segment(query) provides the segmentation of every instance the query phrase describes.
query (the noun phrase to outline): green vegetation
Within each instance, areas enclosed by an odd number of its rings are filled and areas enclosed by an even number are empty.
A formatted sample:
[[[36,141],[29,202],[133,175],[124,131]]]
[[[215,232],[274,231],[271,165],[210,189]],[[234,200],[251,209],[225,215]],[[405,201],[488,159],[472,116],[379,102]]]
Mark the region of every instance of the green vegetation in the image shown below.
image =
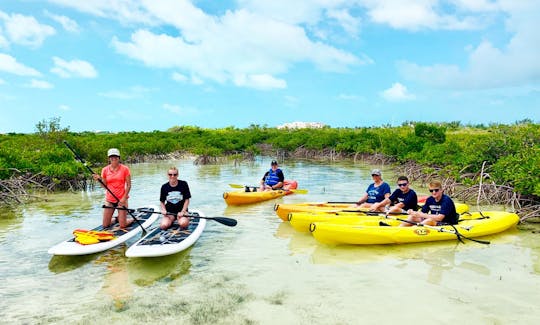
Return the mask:
[[[358,128],[335,128],[282,130],[255,125],[245,129],[230,127],[219,129],[206,129],[190,126],[173,127],[167,131],[106,133],[74,133],[65,128],[61,128],[59,118],[37,123],[35,134],[12,134],[0,135],[0,179],[6,179],[22,173],[41,174],[54,181],[74,179],[84,177],[83,167],[73,159],[72,153],[61,143],[65,139],[89,162],[99,165],[106,164],[105,152],[111,147],[120,148],[124,160],[131,161],[146,155],[160,155],[175,152],[184,152],[202,156],[223,156],[247,153],[254,155],[261,154],[262,147],[270,145],[272,149],[291,153],[300,148],[312,151],[321,151],[331,149],[342,156],[351,157],[356,154],[382,154],[402,163],[412,160],[427,167],[442,169],[446,175],[460,181],[461,174],[478,174],[484,161],[492,181],[498,184],[512,186],[523,195],[540,197],[540,125],[529,120],[520,121],[512,125],[463,126],[458,122],[439,124],[407,122],[398,127]],[[466,182],[472,183],[479,181],[469,177]]]

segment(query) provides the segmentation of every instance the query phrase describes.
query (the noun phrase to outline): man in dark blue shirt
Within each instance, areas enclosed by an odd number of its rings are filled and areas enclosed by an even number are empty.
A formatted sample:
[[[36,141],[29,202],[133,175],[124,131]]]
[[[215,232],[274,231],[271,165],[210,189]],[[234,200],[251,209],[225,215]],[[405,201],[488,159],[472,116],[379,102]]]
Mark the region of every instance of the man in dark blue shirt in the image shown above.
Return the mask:
[[[406,176],[399,176],[397,182],[398,188],[387,198],[380,202],[372,204],[369,211],[385,211],[385,207],[389,204],[391,205],[386,213],[403,213],[410,209],[417,210],[417,206],[418,202],[417,196],[414,190],[410,189],[410,184]]]
[[[457,224],[458,220],[458,215],[456,211],[455,204],[449,196],[443,193],[441,182],[436,180],[429,183],[429,189],[431,196],[426,201],[421,211],[409,210],[406,212],[410,215],[407,220],[414,223],[420,223],[433,226],[447,224]],[[411,226],[411,223],[404,222],[400,226]]]

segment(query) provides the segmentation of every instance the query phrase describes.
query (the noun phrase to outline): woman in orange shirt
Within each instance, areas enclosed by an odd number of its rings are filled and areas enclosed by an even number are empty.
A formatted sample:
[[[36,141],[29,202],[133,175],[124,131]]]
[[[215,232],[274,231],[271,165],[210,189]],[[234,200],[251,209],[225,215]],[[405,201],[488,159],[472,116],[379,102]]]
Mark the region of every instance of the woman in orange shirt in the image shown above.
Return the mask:
[[[102,179],[101,186],[110,190],[110,191],[106,191],[105,205],[111,207],[119,207],[128,208],[128,200],[131,187],[131,178],[130,171],[128,167],[120,163],[120,154],[119,150],[115,148],[108,149],[108,156],[109,164],[102,169],[101,176],[94,174],[93,177],[96,180]],[[102,224],[104,228],[108,227],[114,223],[112,217],[115,209],[109,209],[105,208],[103,211],[103,219]],[[133,219],[127,219],[127,210],[118,210],[118,221],[122,229],[130,225],[133,221]]]

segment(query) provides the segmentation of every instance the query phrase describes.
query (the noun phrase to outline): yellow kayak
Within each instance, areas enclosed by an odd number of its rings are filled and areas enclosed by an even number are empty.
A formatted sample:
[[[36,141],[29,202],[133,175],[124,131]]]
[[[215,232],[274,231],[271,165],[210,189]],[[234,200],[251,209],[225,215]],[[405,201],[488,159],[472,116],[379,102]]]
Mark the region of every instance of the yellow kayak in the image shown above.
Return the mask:
[[[367,212],[367,208],[360,208],[352,202],[302,202],[304,203],[282,204],[277,204],[273,207],[276,213],[283,221],[289,221],[289,213],[295,212],[318,213],[338,213],[347,212],[356,213]],[[469,207],[467,204],[455,202],[455,205],[457,213],[461,214],[469,211]],[[423,205],[423,202],[419,200],[419,205]]]
[[[283,189],[278,190],[266,191],[258,191],[256,187],[248,187],[244,190],[227,192],[223,193],[223,197],[228,205],[238,205],[255,203],[278,198],[286,195],[293,194],[296,190],[298,186],[297,181],[293,180],[285,180],[284,183]],[[236,187],[242,187],[242,185],[230,184],[231,186]],[[305,190],[298,190],[298,192],[303,191],[307,191]]]
[[[362,223],[373,221],[377,222],[385,219],[384,213],[370,213],[368,212],[364,213],[359,211],[358,213],[342,212],[329,213],[329,212],[322,213],[304,212],[293,212],[289,213],[288,218],[291,225],[294,229],[300,232],[310,232],[310,224],[314,222],[320,222],[343,223],[347,224]]]
[[[364,211],[352,212],[347,210],[332,213],[328,212],[292,212],[288,214],[288,219],[292,227],[296,230],[302,232],[309,232],[311,223],[317,222],[346,223],[344,224],[363,223],[374,221],[377,225],[380,220],[387,219],[384,213]],[[455,203],[458,212],[465,215],[460,216],[460,220],[470,218],[469,209],[468,205],[459,203]],[[389,217],[407,218],[407,214],[393,214]]]
[[[380,226],[374,221],[364,223],[360,222],[353,223],[313,222],[310,227],[311,232],[315,239],[323,243],[335,245],[340,244],[353,244],[357,245],[380,244],[392,244],[411,243],[446,240],[457,240],[459,235],[463,238],[471,238],[499,233],[514,226],[519,222],[519,218],[517,214],[503,211],[490,211],[488,212],[475,212],[471,213],[468,219],[462,221],[455,225],[455,229],[451,226],[422,226],[398,227],[398,221],[384,222],[391,226]]]
[[[226,192],[222,195],[228,205],[233,205],[250,204],[278,198],[286,195],[290,192],[283,190],[275,190],[271,191],[254,192],[236,191]]]

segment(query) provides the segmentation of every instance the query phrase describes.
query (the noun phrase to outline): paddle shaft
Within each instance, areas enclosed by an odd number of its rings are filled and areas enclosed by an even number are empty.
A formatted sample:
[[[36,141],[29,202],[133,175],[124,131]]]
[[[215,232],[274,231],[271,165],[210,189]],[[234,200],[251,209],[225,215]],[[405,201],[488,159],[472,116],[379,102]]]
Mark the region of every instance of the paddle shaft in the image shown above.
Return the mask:
[[[282,189],[280,190],[289,191],[294,193],[303,194],[307,194],[309,190],[305,189]],[[261,186],[250,186],[238,184],[229,184],[230,187],[235,188],[246,188],[244,187],[253,188],[258,188]]]
[[[205,217],[198,215],[192,215],[188,214],[187,217],[197,217],[202,219],[213,220],[217,222],[228,226],[233,227],[237,225],[237,220],[231,218],[221,217]],[[119,210],[126,210],[129,212],[133,212],[137,211],[146,213],[161,214],[163,214],[159,211],[153,211],[141,209],[137,210],[117,207],[111,207],[103,205],[102,207],[105,208],[111,208]],[[177,214],[170,212],[165,213],[168,215],[176,216]]]
[[[86,161],[72,148],[66,140],[62,141],[74,155],[76,159],[82,163],[87,169],[91,174],[96,174],[88,165]],[[120,200],[107,186],[100,177],[98,180],[101,184],[114,198],[114,199],[118,201],[116,203],[120,202]],[[141,228],[144,234],[146,231],[138,219],[133,215],[132,210],[131,212],[128,208],[128,212],[131,216],[138,224]]]

